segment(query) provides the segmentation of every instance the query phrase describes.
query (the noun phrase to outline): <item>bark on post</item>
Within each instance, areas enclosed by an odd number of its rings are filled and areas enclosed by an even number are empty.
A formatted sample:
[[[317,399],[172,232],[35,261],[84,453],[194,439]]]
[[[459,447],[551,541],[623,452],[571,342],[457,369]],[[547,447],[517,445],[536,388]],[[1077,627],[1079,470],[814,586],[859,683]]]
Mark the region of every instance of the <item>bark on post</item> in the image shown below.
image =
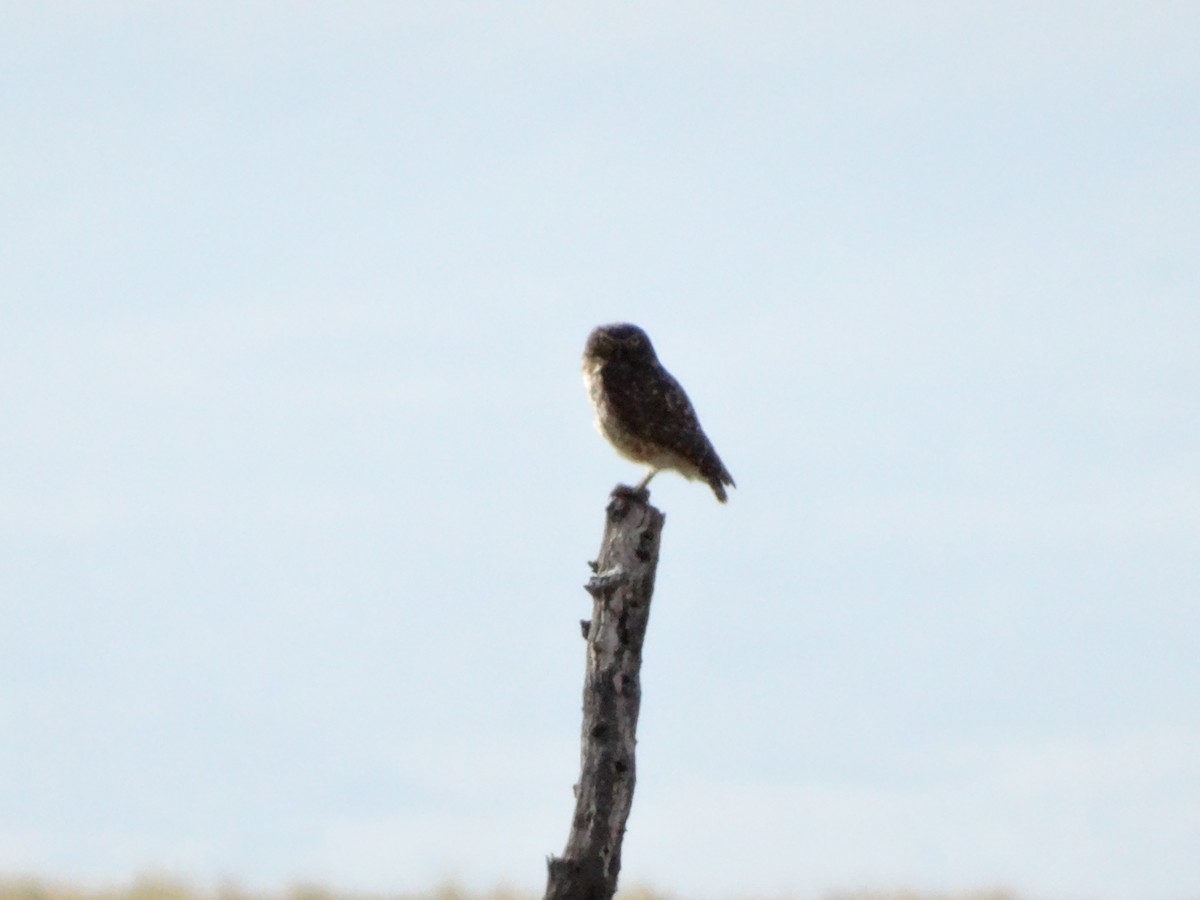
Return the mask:
[[[576,807],[563,857],[550,857],[546,900],[610,900],[615,892],[619,873],[622,841],[634,791],[636,727],[640,703],[640,671],[642,647],[649,615],[664,515],[649,503],[649,493],[619,485],[611,494],[599,558],[591,565],[595,573],[586,586],[593,599],[592,620],[582,622],[587,648],[581,739],[581,778],[575,787]]]

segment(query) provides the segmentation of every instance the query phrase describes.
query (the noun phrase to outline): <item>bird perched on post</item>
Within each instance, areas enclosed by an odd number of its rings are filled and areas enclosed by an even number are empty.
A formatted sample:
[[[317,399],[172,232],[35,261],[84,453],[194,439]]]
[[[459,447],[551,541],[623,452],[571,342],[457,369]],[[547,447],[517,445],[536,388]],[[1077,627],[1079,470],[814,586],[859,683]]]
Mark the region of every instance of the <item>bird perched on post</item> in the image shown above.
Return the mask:
[[[599,432],[627,459],[650,466],[650,471],[634,490],[642,491],[657,472],[671,468],[687,478],[707,481],[720,503],[727,500],[725,485],[735,486],[734,481],[702,429],[695,412],[682,386],[661,366],[649,338],[641,328],[631,324],[614,324],[597,327],[589,334],[583,357],[583,373]]]

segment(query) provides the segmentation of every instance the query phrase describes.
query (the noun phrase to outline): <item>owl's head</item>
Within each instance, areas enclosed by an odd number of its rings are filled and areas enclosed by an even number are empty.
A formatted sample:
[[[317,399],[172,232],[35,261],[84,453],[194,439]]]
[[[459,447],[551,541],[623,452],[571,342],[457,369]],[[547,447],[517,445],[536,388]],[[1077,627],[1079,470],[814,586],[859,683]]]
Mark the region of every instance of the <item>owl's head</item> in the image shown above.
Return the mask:
[[[585,358],[600,362],[617,361],[652,361],[656,359],[655,352],[649,338],[641,328],[626,322],[596,327],[589,336],[585,349]]]

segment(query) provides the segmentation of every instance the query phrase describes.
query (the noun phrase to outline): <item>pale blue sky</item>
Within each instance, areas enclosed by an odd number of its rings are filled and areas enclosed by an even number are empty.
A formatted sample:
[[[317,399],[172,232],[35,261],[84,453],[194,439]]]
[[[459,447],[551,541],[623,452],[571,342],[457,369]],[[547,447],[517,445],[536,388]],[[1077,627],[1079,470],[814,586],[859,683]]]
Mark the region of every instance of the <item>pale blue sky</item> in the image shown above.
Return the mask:
[[[388,892],[424,888],[446,876],[536,889],[567,833],[575,781],[587,578],[610,486],[640,476],[593,432],[578,367],[585,334],[598,322],[637,321],[684,384],[739,486],[723,508],[704,487],[660,475],[652,498],[668,515],[645,667],[638,789],[625,847],[625,877],[695,898],[871,886],[940,889],[1000,884],[1043,898],[1187,898],[1200,892],[1200,12],[1195,3],[925,4],[7,4],[0,8],[0,416],[0,870],[99,881],[160,867],[207,883],[227,877],[266,887],[302,878]]]

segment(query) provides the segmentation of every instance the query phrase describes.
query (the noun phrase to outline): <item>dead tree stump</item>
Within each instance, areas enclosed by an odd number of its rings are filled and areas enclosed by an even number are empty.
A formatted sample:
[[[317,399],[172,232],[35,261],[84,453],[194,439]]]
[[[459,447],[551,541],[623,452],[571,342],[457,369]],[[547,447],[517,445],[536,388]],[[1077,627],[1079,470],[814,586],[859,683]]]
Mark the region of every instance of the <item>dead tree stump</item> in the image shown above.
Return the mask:
[[[649,493],[618,485],[611,494],[599,557],[592,567],[595,574],[585,586],[593,599],[592,619],[581,623],[587,644],[581,739],[581,776],[575,788],[576,807],[563,857],[550,857],[546,900],[610,900],[615,892],[620,868],[621,846],[634,792],[636,728],[640,704],[641,653],[650,610],[664,514],[649,504]]]

